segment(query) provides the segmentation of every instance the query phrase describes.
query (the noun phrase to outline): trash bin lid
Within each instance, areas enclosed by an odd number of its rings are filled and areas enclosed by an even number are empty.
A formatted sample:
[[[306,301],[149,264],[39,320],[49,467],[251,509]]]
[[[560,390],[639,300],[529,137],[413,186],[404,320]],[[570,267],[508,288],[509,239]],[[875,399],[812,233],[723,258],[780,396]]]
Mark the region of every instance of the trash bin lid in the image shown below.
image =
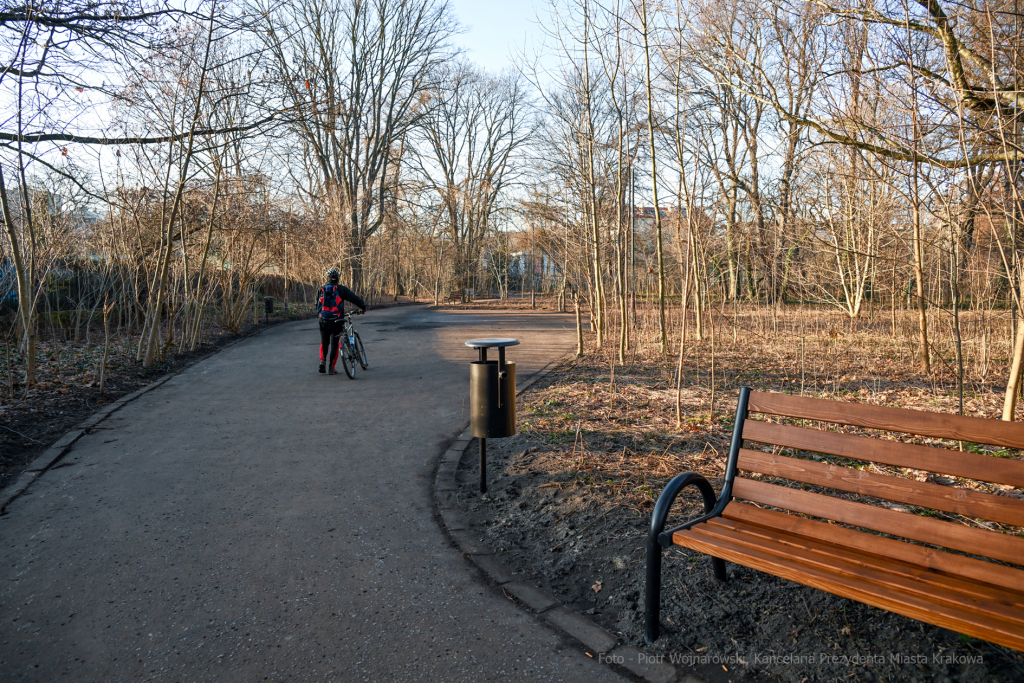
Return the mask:
[[[483,348],[504,347],[516,345],[520,343],[518,339],[508,338],[486,338],[484,339],[477,339],[466,341],[464,345],[475,348]]]

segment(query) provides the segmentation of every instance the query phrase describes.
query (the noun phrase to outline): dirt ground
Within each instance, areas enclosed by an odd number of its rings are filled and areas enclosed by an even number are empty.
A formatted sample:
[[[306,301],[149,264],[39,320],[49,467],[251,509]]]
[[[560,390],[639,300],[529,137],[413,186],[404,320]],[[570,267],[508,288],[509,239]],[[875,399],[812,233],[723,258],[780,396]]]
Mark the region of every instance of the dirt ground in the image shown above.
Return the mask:
[[[827,327],[808,337],[805,348],[767,355],[766,349],[720,348],[717,353],[717,411],[710,417],[708,346],[697,344],[683,374],[682,425],[675,423],[675,360],[646,357],[618,368],[613,382],[608,366],[591,357],[564,362],[520,399],[518,436],[488,442],[490,493],[479,495],[474,441],[459,473],[460,497],[478,528],[513,571],[524,573],[570,607],[593,618],[628,643],[643,648],[644,545],[654,500],[670,477],[689,470],[705,473],[719,491],[738,385],[777,391],[803,385],[808,395],[952,412],[958,407],[948,376],[921,377],[882,342],[866,351],[866,340],[879,340],[877,333],[858,341],[851,332],[838,340]],[[723,585],[714,579],[708,557],[677,547],[667,552],[663,571],[662,638],[648,650],[710,681],[1024,681],[1023,654],[733,564],[729,566],[731,580]],[[1002,401],[998,387],[974,383],[965,394],[965,414],[997,416]],[[683,494],[675,506],[674,519],[691,519],[703,510],[697,495]],[[801,366],[796,355],[819,358],[831,352],[831,362]]]

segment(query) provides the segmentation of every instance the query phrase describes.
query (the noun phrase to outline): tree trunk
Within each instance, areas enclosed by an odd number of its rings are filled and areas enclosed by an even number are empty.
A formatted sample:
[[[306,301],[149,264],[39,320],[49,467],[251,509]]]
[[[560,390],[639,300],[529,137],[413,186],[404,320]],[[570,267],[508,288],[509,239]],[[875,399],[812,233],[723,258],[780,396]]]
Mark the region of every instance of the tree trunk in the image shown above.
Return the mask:
[[[1017,324],[1011,369],[1004,397],[1004,405],[1002,419],[1008,421],[1014,421],[1016,407],[1024,364],[1024,320],[1018,319]]]
[[[913,253],[913,268],[915,280],[919,327],[919,358],[922,372],[930,374],[930,355],[928,343],[928,329],[924,288],[923,251],[921,228],[920,210],[917,183],[917,168],[915,164],[913,176],[913,241],[912,245]]]
[[[656,243],[658,267],[658,287],[659,333],[660,349],[662,354],[668,354],[668,347],[665,314],[665,283],[662,222],[659,204],[656,153],[656,144],[654,134],[653,94],[650,62],[649,37],[649,30],[646,0],[641,1],[641,26],[643,35],[645,62],[645,82],[647,101],[647,121],[650,149],[652,181],[652,190],[656,231]]]
[[[17,284],[19,321],[24,338],[26,377],[26,387],[35,383],[35,335],[34,296],[30,290],[29,276],[26,271],[16,231],[14,226],[7,193],[3,177],[2,169],[0,169],[0,209],[11,246]]]
[[[582,322],[579,301],[579,296],[578,294],[574,296],[574,303],[576,323],[577,339],[577,348],[576,357],[582,357],[584,353],[584,341],[582,327]]]
[[[199,122],[213,38],[214,20],[216,8],[215,3],[211,8],[203,62],[196,97],[196,102],[181,171],[164,237],[165,243],[158,276],[156,294],[151,317],[143,366],[148,368],[152,365],[158,351],[160,322],[173,246],[174,228],[179,213],[190,164],[194,150],[195,132]]]
[[[109,315],[116,302],[108,303],[104,300],[103,310],[104,338],[104,344],[103,353],[100,365],[99,386],[99,392],[102,396],[105,390],[105,372],[108,360],[110,331],[109,320]]]
[[[600,235],[597,212],[596,187],[596,176],[594,155],[595,133],[591,95],[591,87],[589,67],[589,7],[585,6],[584,49],[584,61],[587,126],[586,137],[587,181],[587,201],[591,232],[592,245],[593,289],[591,300],[591,326],[596,332],[596,346],[599,351],[603,347],[605,323],[605,300],[603,282]]]

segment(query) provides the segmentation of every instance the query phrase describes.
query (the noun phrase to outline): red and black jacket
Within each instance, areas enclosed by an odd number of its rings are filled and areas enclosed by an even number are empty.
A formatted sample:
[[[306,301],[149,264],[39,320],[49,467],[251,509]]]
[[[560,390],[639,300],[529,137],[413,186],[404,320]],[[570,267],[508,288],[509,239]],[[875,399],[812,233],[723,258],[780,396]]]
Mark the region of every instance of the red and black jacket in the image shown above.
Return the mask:
[[[357,306],[365,313],[366,305],[362,298],[345,286],[333,283],[329,283],[319,288],[317,296],[317,312],[320,319],[327,320],[337,320],[344,314],[344,301],[348,301]]]

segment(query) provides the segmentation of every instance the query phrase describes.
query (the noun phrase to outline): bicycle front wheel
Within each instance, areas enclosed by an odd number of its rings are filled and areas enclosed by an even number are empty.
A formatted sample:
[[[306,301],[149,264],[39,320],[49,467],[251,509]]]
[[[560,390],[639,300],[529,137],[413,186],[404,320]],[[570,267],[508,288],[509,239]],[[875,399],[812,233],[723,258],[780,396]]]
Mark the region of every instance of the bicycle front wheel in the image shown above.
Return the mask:
[[[364,347],[358,332],[353,332],[355,344],[355,349],[357,358],[362,369],[366,370],[368,366],[368,362]]]
[[[351,379],[355,379],[355,368],[356,362],[354,354],[348,341],[347,336],[343,336],[339,351],[340,359],[346,375]]]

